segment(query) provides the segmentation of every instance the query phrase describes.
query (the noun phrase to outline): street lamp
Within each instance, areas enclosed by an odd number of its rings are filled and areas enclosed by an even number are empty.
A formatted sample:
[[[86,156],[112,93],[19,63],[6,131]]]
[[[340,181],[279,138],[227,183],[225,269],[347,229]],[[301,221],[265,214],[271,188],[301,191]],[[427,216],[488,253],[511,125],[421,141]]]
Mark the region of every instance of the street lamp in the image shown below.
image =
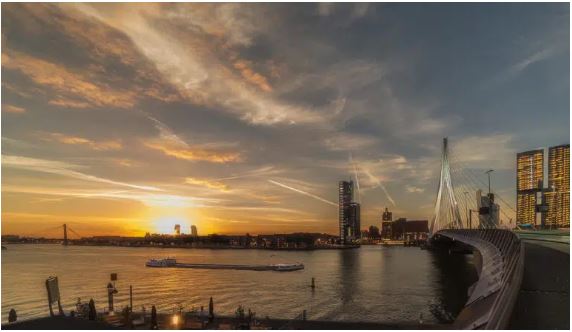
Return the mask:
[[[485,172],[488,176],[488,193],[491,193],[491,177],[490,177],[492,172],[495,170],[491,169]]]

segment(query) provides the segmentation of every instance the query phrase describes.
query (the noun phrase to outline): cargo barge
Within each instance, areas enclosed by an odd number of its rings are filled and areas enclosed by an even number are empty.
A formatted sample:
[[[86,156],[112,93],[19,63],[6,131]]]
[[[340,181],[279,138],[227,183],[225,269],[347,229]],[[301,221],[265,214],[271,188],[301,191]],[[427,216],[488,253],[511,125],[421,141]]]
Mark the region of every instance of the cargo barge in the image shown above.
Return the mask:
[[[255,265],[221,264],[197,263],[179,263],[173,258],[166,258],[164,259],[152,259],[146,262],[146,267],[161,268],[183,268],[206,269],[224,269],[241,270],[264,271],[274,271],[283,272],[300,270],[304,269],[304,265],[301,263],[281,264],[259,265]]]

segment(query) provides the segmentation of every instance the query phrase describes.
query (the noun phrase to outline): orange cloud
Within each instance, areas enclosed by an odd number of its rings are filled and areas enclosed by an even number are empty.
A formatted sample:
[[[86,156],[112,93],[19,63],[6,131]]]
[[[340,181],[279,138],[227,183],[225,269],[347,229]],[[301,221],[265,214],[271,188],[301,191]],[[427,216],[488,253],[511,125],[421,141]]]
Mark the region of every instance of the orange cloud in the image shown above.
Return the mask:
[[[81,137],[74,136],[70,136],[59,133],[50,133],[46,140],[55,141],[65,144],[74,145],[84,145],[89,147],[94,150],[101,151],[118,150],[122,149],[122,145],[120,141],[109,140],[107,141],[101,141],[97,142],[92,140]]]
[[[211,189],[215,189],[227,192],[229,189],[227,185],[221,182],[216,181],[212,181],[204,179],[200,179],[189,177],[185,178],[185,183],[193,185],[201,186],[206,187]]]
[[[135,103],[136,93],[132,91],[122,91],[107,86],[103,84],[93,84],[93,79],[86,77],[82,74],[77,72],[73,72],[63,66],[17,52],[12,52],[2,53],[2,66],[9,69],[18,70],[27,76],[37,84],[44,86],[48,86],[56,92],[58,96],[50,101],[51,104],[76,108],[78,107],[83,108],[88,104],[95,106],[104,107],[131,108]]]
[[[240,154],[235,152],[223,152],[215,151],[199,148],[172,146],[168,144],[148,142],[145,145],[150,148],[163,152],[165,155],[185,160],[206,161],[216,163],[224,163],[237,162],[241,160]]]
[[[3,112],[14,113],[22,113],[26,112],[26,109],[12,105],[7,104],[3,104],[2,106],[2,110]]]
[[[268,82],[266,77],[254,71],[251,67],[251,63],[249,61],[239,60],[234,63],[234,67],[239,70],[243,78],[252,84],[258,86],[262,90],[266,92],[271,92],[272,88]]]

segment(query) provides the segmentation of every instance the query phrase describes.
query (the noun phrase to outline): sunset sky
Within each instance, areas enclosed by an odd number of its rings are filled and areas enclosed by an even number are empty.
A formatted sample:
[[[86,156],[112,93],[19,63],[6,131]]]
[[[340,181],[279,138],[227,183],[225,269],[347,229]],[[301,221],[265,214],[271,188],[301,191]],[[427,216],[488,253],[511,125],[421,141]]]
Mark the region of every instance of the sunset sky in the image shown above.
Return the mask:
[[[395,217],[430,219],[435,197],[442,137],[449,136],[454,157],[485,179],[484,170],[495,168],[493,190],[514,206],[516,152],[569,142],[569,4],[287,4],[266,5],[250,4],[30,4],[2,3],[2,234],[57,236],[56,226],[67,223],[80,235],[141,235],[148,232],[171,232],[177,222],[187,234],[194,223],[201,233],[251,234],[300,231],[337,233],[337,181],[359,178],[363,228],[379,222],[382,209],[389,206]]]

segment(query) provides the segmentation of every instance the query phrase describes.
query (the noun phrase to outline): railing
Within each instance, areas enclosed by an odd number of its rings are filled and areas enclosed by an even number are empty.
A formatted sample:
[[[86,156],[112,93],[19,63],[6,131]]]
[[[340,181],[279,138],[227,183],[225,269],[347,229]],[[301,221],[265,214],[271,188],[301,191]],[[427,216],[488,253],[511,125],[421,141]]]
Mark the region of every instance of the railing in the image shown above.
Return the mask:
[[[482,258],[482,262],[478,281],[472,286],[468,301],[454,323],[455,327],[461,329],[475,329],[479,328],[492,329],[506,329],[521,285],[524,265],[524,248],[518,236],[510,230],[496,229],[482,229],[478,230],[472,229],[447,229],[439,231],[436,235],[466,244],[478,250]]]

